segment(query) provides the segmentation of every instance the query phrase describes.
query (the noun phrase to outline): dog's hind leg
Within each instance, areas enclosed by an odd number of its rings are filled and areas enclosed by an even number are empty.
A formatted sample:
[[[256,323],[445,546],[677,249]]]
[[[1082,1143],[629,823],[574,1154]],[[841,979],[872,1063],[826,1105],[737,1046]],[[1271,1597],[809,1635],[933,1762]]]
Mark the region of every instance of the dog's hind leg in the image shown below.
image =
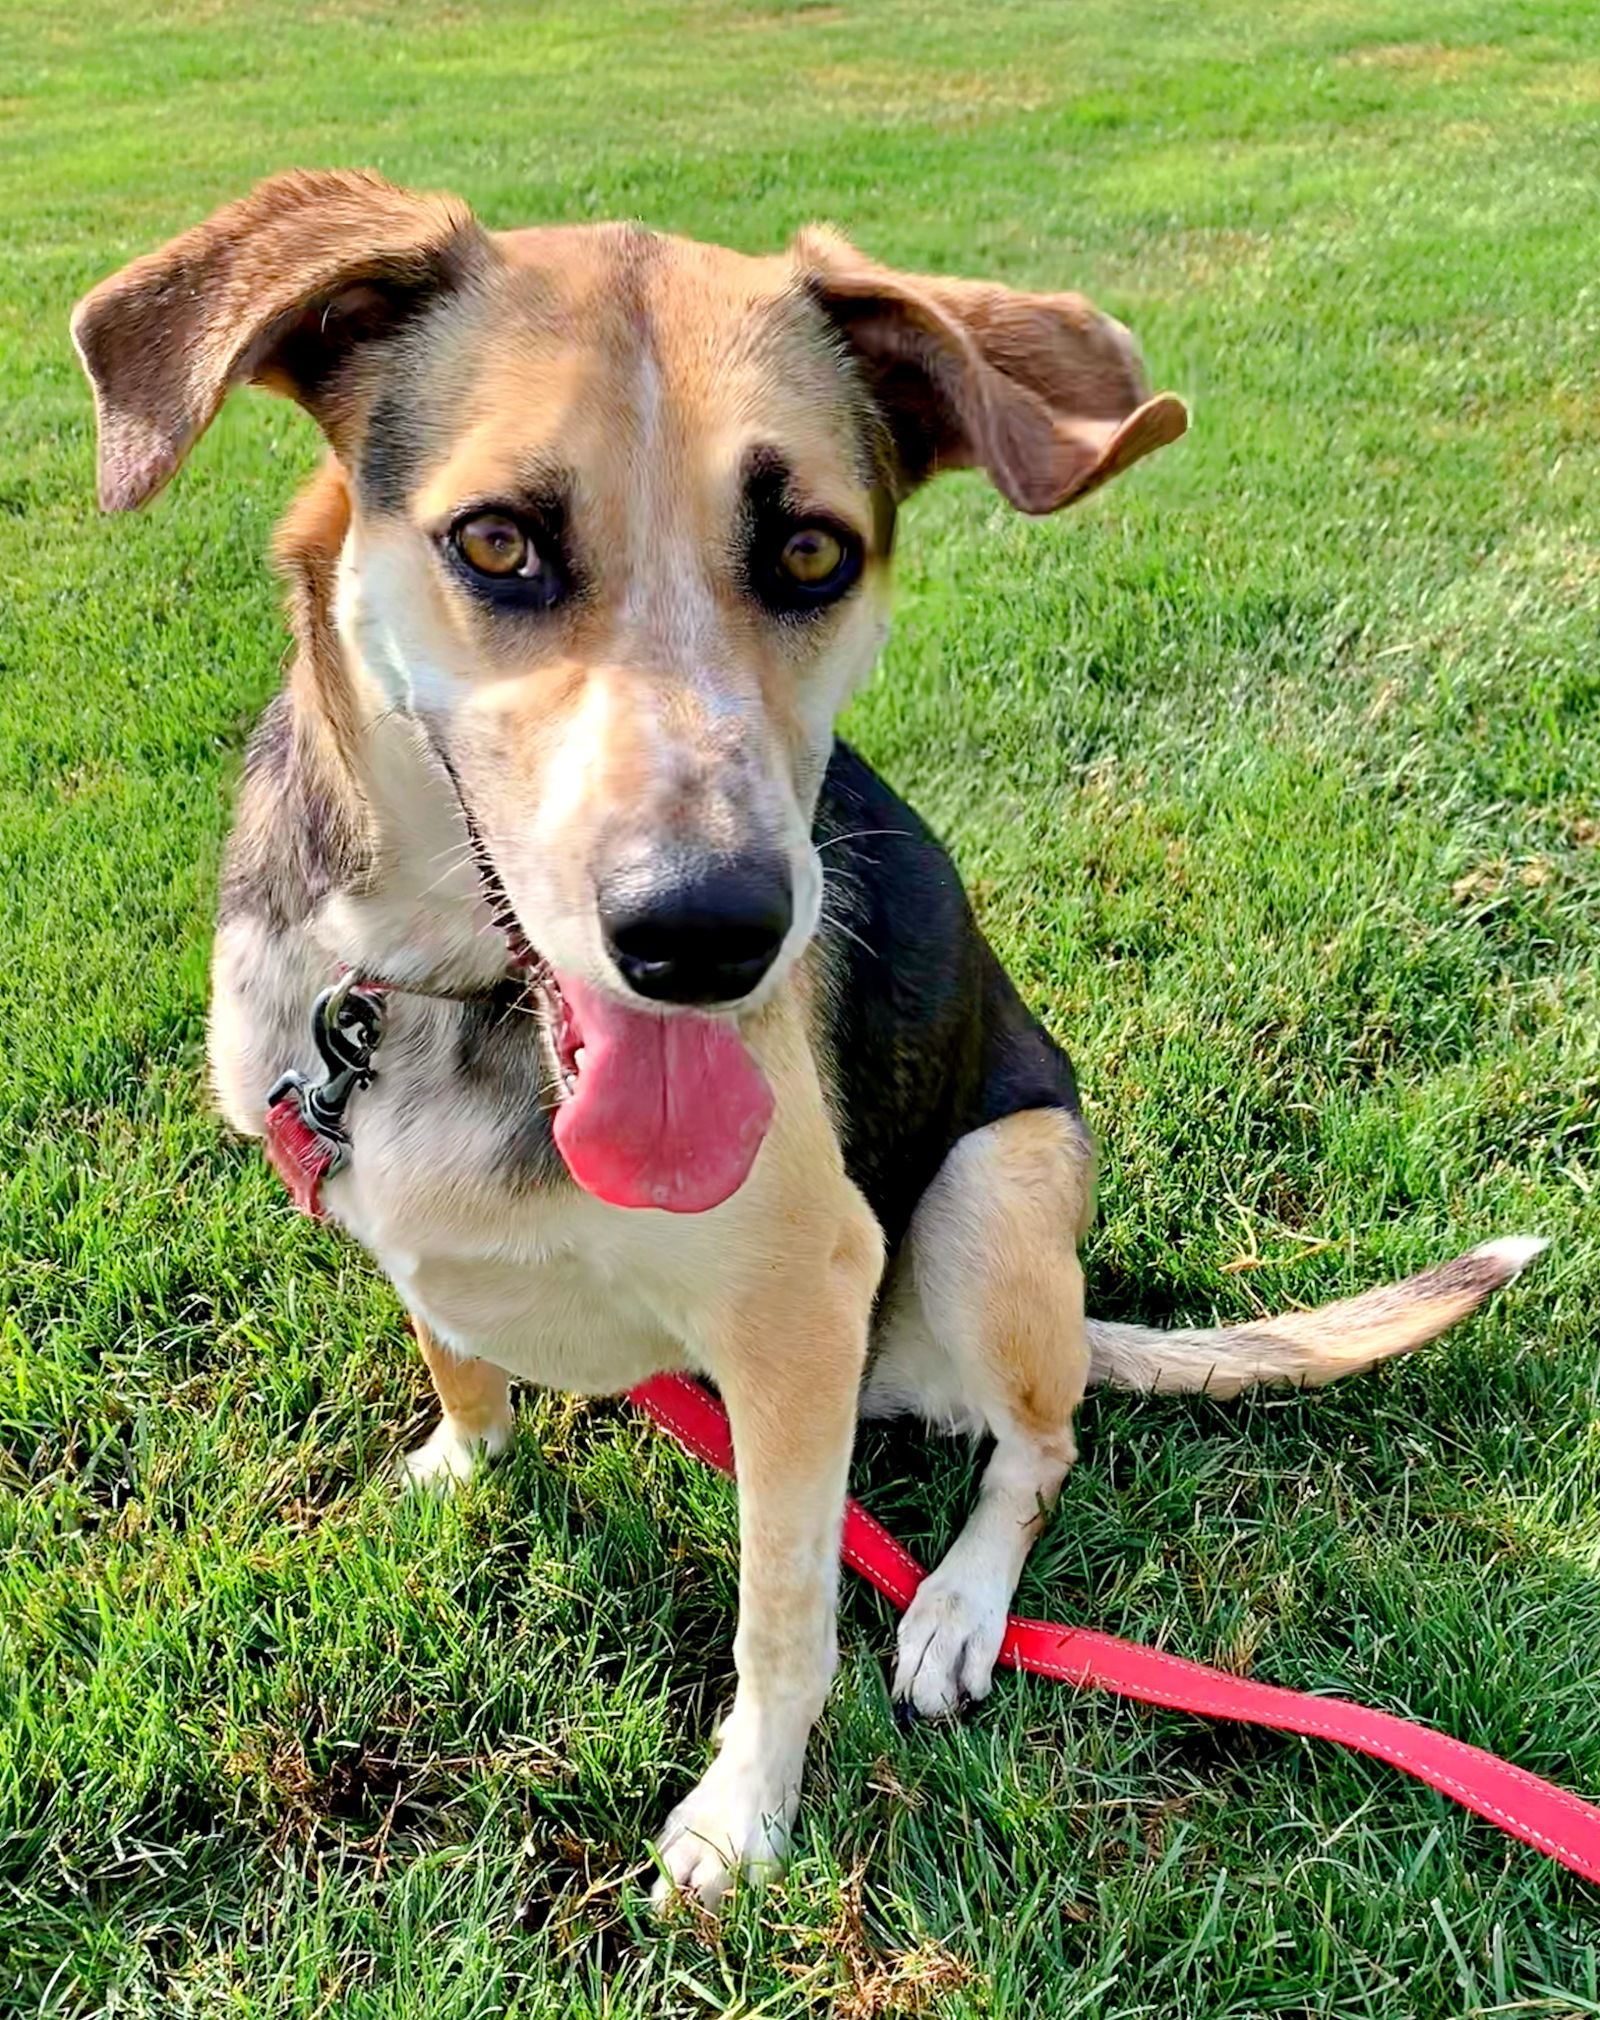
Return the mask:
[[[470,1478],[481,1457],[495,1454],[508,1444],[515,1424],[506,1371],[486,1360],[459,1355],[434,1337],[422,1320],[413,1319],[413,1329],[441,1405],[441,1420],[424,1443],[400,1461],[400,1476],[407,1485],[447,1489]]]
[[[945,1716],[987,1693],[1013,1593],[1025,1559],[1076,1455],[1073,1421],[1089,1372],[1082,1274],[1075,1247],[1092,1211],[1092,1157],[1082,1124],[1062,1109],[1021,1111],[967,1135],[954,1146],[918,1207],[883,1322],[882,1343],[863,1408],[907,1406],[947,1425],[990,1431],[995,1441],[975,1509],[954,1544],[919,1590],[901,1623],[895,1698],[925,1716]]]

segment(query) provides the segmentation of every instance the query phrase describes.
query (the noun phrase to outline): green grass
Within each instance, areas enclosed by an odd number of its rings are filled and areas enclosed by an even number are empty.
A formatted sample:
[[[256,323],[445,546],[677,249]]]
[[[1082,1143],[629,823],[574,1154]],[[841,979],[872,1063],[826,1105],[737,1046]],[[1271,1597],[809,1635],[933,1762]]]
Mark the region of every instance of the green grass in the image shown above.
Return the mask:
[[[1315,1399],[1090,1403],[1080,1465],[1023,1585],[1024,1607],[1404,1711],[1600,1793],[1600,1450],[1596,1371],[1600,881],[1600,398],[1600,52],[1591,0],[1137,0],[519,5],[11,0],[0,20],[0,1002],[0,2009],[16,2015],[1060,2015],[1600,2015],[1596,1893],[1391,1771],[1332,1751],[1008,1678],[964,1731],[898,1736],[885,1697],[886,1609],[854,1588],[791,1877],[717,1934],[651,1925],[625,1872],[701,1763],[728,1679],[736,1555],[732,1496],[616,1407],[529,1397],[518,1451],[450,1507],[397,1505],[383,1467],[428,1411],[392,1294],[347,1244],[294,1219],[273,1181],[206,1114],[200,1060],[208,921],[237,752],[282,662],[264,543],[317,445],[292,408],[243,398],[145,517],[105,524],[92,511],[90,406],[64,335],[79,290],[276,167],[348,163],[463,192],[492,224],[623,214],[756,250],[825,215],[889,261],[1088,291],[1128,320],[1196,414],[1190,438],[1060,523],[1022,523],[974,478],[949,482],[906,515],[898,635],[850,730],[950,838],[1002,953],[1076,1057],[1106,1156],[1089,1283],[1097,1311],[1164,1321],[1331,1297],[1497,1233],[1544,1232],[1554,1250],[1494,1311],[1400,1368]],[[869,1500],[926,1554],[950,1535],[973,1479],[971,1454],[900,1431],[866,1438],[857,1471]]]

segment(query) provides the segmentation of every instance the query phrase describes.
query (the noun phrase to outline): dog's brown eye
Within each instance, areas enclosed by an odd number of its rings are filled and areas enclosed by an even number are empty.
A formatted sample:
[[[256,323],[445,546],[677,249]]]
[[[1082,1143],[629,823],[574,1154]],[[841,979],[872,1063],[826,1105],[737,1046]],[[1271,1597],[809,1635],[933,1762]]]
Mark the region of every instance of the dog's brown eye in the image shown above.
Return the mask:
[[[815,588],[828,582],[839,570],[845,558],[845,550],[839,538],[826,528],[814,526],[800,529],[790,535],[779,554],[779,565],[794,582],[806,588]]]
[[[847,526],[822,517],[804,518],[784,510],[782,498],[769,502],[764,499],[753,500],[751,536],[743,567],[747,589],[775,616],[797,620],[818,614],[844,597],[859,579],[863,564],[863,545]]]
[[[464,521],[455,529],[453,537],[457,550],[469,566],[482,575],[499,578],[529,573],[538,565],[535,550],[527,534],[515,520],[504,514],[480,513]]]

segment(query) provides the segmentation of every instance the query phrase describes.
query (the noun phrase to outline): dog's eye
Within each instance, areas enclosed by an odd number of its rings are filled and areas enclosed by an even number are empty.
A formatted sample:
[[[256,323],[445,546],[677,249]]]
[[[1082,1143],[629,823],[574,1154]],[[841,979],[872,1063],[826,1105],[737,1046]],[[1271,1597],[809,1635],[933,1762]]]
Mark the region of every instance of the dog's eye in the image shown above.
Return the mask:
[[[498,509],[481,509],[465,515],[451,527],[445,541],[447,553],[468,587],[495,606],[510,611],[547,610],[571,592],[570,572],[564,559],[559,520],[533,525],[522,515]]]
[[[817,522],[788,527],[762,554],[759,546],[751,558],[751,582],[761,599],[780,614],[803,615],[821,609],[842,597],[859,578],[862,555],[859,541],[843,527]]]
[[[844,545],[831,531],[822,527],[805,527],[792,534],[785,543],[779,555],[779,566],[798,584],[812,590],[831,579],[838,571],[844,559]]]
[[[524,529],[512,517],[497,513],[479,513],[461,522],[454,530],[452,538],[457,551],[470,568],[482,575],[498,578],[530,573],[530,564],[538,566],[537,551]]]

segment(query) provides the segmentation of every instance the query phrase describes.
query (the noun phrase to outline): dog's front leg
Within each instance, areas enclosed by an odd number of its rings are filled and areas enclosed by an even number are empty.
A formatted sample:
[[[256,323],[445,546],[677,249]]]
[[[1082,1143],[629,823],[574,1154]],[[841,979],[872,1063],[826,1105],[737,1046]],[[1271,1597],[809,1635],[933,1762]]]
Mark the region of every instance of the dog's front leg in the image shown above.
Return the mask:
[[[738,1684],[715,1761],[700,1783],[671,1814],[657,1844],[663,1871],[656,1898],[680,1891],[714,1907],[739,1874],[762,1875],[782,1865],[797,1805],[807,1744],[836,1665],[835,1619],[839,1537],[871,1306],[881,1258],[877,1228],[864,1211],[846,1227],[821,1269],[778,1271],[759,1297],[743,1303],[712,1366],[730,1416],[739,1484],[740,1608],[734,1647]]]

